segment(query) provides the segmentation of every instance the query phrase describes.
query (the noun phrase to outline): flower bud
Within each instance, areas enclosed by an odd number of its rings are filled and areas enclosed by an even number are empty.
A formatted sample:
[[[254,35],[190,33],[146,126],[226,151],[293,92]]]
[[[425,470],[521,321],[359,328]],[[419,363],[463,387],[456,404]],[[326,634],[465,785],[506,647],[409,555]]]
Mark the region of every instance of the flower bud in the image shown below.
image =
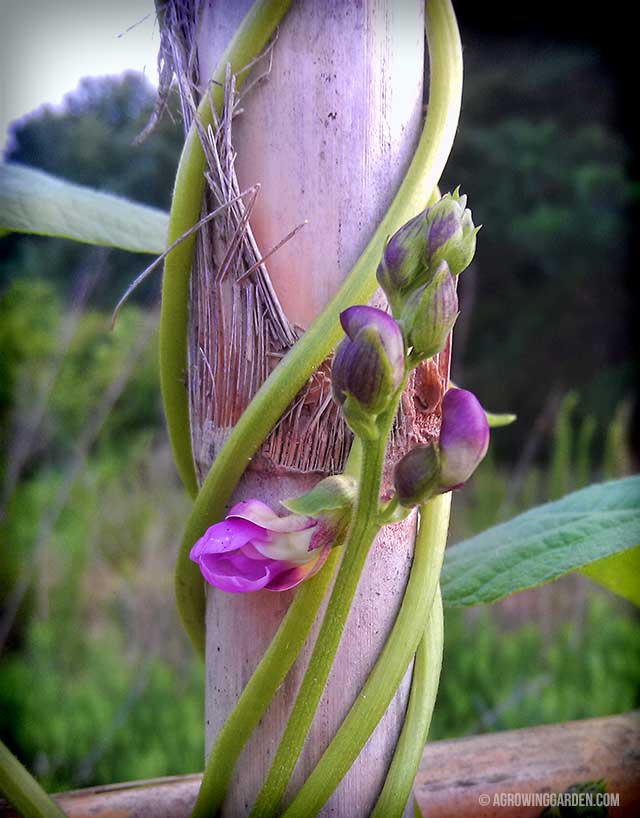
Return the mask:
[[[418,287],[430,282],[442,261],[448,262],[451,275],[456,276],[467,267],[474,255],[478,228],[474,227],[471,212],[466,206],[467,196],[461,196],[457,190],[443,196],[437,203],[416,216],[400,228],[388,241],[377,271],[377,280],[386,295],[394,313],[398,312],[407,296]]]
[[[401,319],[411,351],[412,361],[424,360],[433,356],[441,350],[458,316],[458,301],[455,282],[451,275],[446,261],[442,261],[439,266],[432,281],[415,291],[408,299],[401,313]]]
[[[489,428],[484,411],[476,397],[469,391],[455,388],[447,390],[442,403],[442,419],[439,441],[417,446],[408,452],[396,465],[394,471],[394,483],[399,503],[405,507],[412,507],[425,502],[431,497],[460,487],[467,481],[486,453],[489,441]]]
[[[332,367],[332,386],[334,398],[342,407],[345,418],[354,431],[361,433],[355,427],[383,411],[395,391],[401,385],[404,375],[404,343],[401,331],[394,319],[382,310],[366,306],[354,306],[342,312],[340,318],[347,336],[337,348]]]
[[[467,481],[486,454],[489,442],[489,428],[483,408],[474,394],[466,390],[454,388],[447,391],[443,399],[442,408],[442,419],[439,442],[440,458],[440,483],[445,491],[457,488]]]
[[[426,216],[428,211],[424,211],[416,216],[400,228],[387,242],[376,274],[379,285],[383,289],[392,308],[396,309],[402,302],[397,297],[404,291],[410,290],[416,281],[425,280],[428,274],[426,259],[426,241],[427,237]]]
[[[466,208],[467,196],[462,197],[457,190],[452,194],[447,194],[428,210],[427,265],[434,271],[443,260],[448,263],[451,274],[455,276],[461,273],[470,263],[475,252],[476,236],[479,229],[474,227],[471,211]]]
[[[404,507],[408,508],[418,505],[434,495],[440,493],[440,471],[439,456],[436,446],[432,443],[427,445],[419,445],[410,450],[396,465],[394,469],[394,484],[399,503]]]

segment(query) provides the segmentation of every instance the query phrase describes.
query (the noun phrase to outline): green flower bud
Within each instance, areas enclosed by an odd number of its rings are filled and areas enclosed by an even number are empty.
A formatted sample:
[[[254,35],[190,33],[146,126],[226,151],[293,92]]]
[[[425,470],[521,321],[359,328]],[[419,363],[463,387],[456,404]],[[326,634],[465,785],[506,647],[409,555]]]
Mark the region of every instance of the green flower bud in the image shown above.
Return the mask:
[[[434,271],[442,261],[446,261],[453,276],[459,275],[469,264],[475,252],[477,233],[479,229],[474,227],[471,211],[466,208],[467,196],[459,196],[459,189],[452,194],[445,194],[428,212],[427,266]]]
[[[451,275],[446,261],[442,261],[430,283],[419,288],[407,300],[401,314],[400,322],[404,329],[408,344],[412,348],[411,357],[413,362],[430,358],[441,350],[458,316],[458,301],[455,282]]]
[[[457,188],[453,193],[446,194],[435,204],[416,216],[400,228],[388,241],[377,271],[377,279],[395,314],[399,313],[408,295],[422,285],[429,284],[442,261],[446,261],[453,276],[457,275],[467,267],[474,255],[478,228],[474,227],[471,211],[466,208],[467,196],[460,196]]]

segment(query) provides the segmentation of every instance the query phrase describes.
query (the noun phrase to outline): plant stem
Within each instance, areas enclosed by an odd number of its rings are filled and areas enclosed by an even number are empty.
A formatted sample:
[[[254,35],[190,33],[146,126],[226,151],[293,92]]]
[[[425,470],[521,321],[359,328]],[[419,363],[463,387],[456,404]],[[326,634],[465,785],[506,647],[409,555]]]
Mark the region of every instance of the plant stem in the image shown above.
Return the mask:
[[[462,82],[462,56],[459,34],[450,0],[430,0],[426,7],[426,25],[431,70],[428,113],[416,152],[405,177],[387,213],[364,251],[332,300],[260,388],[230,434],[212,466],[195,501],[184,535],[175,570],[175,589],[177,606],[183,624],[197,650],[204,654],[204,597],[202,581],[198,569],[189,559],[189,551],[208,526],[223,516],[225,506],[251,458],[280,418],[293,398],[334,347],[341,335],[339,313],[351,304],[367,303],[376,288],[375,270],[387,237],[425,206],[436,186],[451,149],[459,116]],[[186,368],[186,352],[163,359],[163,381],[172,384],[172,407],[167,405],[165,391],[165,410],[168,417],[176,409],[176,416],[168,423],[175,428],[184,424],[178,435],[188,436],[187,395],[179,380]],[[165,314],[175,313],[163,336],[167,346],[174,337],[186,351],[187,287],[170,293],[172,299],[184,297],[184,303],[166,305]],[[188,282],[192,252],[185,249],[182,259],[185,269],[180,275]],[[184,407],[177,410],[178,401],[184,401]]]
[[[307,638],[327,589],[335,573],[335,569],[342,549],[335,546],[321,571],[302,585],[298,590],[272,641],[241,694],[234,708],[228,716],[209,753],[200,790],[192,814],[193,818],[199,818],[214,815],[222,804],[237,760],[255,728],[266,711],[278,688],[289,672]],[[356,477],[361,464],[361,443],[355,438],[343,473]]]
[[[424,634],[418,646],[415,657],[409,701],[401,734],[382,790],[370,818],[401,818],[406,804],[412,792],[416,773],[424,750],[437,693],[442,662],[443,640],[443,615],[441,594],[439,586],[427,620]]]
[[[0,790],[16,809],[23,818],[65,818],[65,814],[43,789],[28,771],[8,749],[4,743],[0,740]]]
[[[435,598],[448,530],[451,493],[433,498],[422,509],[411,573],[399,613],[387,641],[355,702],[319,761],[281,818],[307,818],[318,813],[335,789],[357,757],[389,705],[400,683],[424,633],[424,623]]]
[[[316,642],[281,741],[268,774],[250,814],[250,818],[272,818],[277,814],[288,783],[310,728],[336,654],[355,592],[372,543],[379,529],[376,519],[379,503],[380,484],[388,434],[396,411],[400,390],[378,425],[380,433],[378,439],[362,441],[362,457],[358,498],[342,560]]]
[[[222,727],[208,756],[202,782],[192,814],[192,818],[208,818],[216,814],[224,799],[236,763],[242,750],[262,717],[278,688],[289,672],[307,638],[327,589],[333,577],[341,548],[334,548],[322,569],[299,588],[275,636],[244,689],[236,705]]]
[[[192,455],[187,392],[183,380],[187,367],[187,338],[189,282],[196,235],[190,235],[167,255],[164,267],[159,337],[161,389],[168,431],[176,467],[187,490],[195,497],[198,491]],[[236,75],[257,56],[266,44],[290,5],[291,0],[257,0],[245,17],[237,31],[222,55],[207,90],[203,96],[195,116],[203,129],[212,123],[212,104],[219,114],[223,102],[225,71],[228,63]],[[187,135],[177,170],[168,228],[167,246],[179,238],[198,221],[204,187],[205,158],[199,138],[197,124],[194,120]],[[246,75],[239,75],[236,80],[239,88]]]

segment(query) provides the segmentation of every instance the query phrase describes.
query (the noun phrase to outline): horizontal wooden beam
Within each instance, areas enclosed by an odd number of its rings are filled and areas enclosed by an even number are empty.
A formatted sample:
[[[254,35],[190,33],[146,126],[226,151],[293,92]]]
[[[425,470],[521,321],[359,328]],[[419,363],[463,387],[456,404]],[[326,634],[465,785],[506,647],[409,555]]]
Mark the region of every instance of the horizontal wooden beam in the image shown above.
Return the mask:
[[[640,713],[634,713],[488,734],[431,743],[426,746],[415,784],[415,795],[423,818],[539,818],[542,806],[523,806],[520,794],[559,793],[576,783],[604,779],[608,793],[619,794],[620,807],[609,809],[609,816],[636,818],[640,815]]]
[[[640,713],[578,721],[436,742],[427,745],[416,781],[415,793],[422,818],[537,818],[542,810],[541,806],[522,807],[521,799],[528,794],[562,792],[575,783],[599,779],[605,779],[608,793],[619,794],[619,807],[609,808],[610,818],[637,818],[640,814]],[[54,797],[70,818],[188,818],[200,784],[201,775],[196,774],[96,787],[59,794]],[[15,814],[6,803],[0,801],[0,818],[15,818]]]

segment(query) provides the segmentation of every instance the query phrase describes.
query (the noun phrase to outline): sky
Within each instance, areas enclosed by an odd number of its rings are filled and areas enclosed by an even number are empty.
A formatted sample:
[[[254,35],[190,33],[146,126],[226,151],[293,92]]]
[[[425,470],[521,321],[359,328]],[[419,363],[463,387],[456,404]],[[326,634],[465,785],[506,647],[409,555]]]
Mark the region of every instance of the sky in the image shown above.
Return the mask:
[[[157,84],[156,60],[159,40],[153,0],[58,0],[0,0],[0,12],[2,23],[0,30],[0,151],[6,145],[8,123],[46,103],[59,104],[66,93],[75,89],[81,77],[117,74],[128,69],[143,72],[152,84]]]

